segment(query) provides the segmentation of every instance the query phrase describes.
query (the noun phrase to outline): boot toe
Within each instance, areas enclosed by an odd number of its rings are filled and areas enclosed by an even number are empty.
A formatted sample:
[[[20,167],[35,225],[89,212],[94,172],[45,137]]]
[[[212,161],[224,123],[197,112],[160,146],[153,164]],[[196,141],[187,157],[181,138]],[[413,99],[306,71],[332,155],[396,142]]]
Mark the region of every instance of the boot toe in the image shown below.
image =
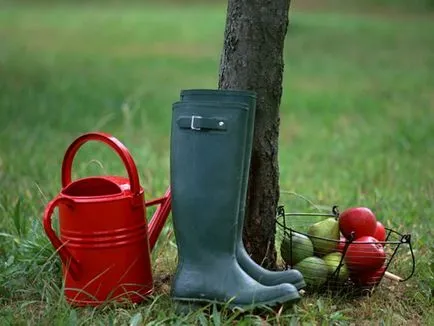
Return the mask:
[[[303,275],[299,271],[294,269],[289,269],[291,270],[287,270],[275,272],[269,272],[274,274],[275,275],[270,275],[266,281],[267,285],[273,285],[283,283],[289,283],[293,285],[299,290],[305,287],[306,285]]]
[[[293,285],[299,290],[306,286],[303,276],[298,270],[293,269],[282,271],[271,271],[264,268],[256,263],[247,253],[244,248],[242,243],[239,241],[237,248],[237,259],[240,265],[246,273],[257,281],[264,285],[269,286],[273,286],[278,285],[284,283],[288,283]]]
[[[300,300],[300,296],[297,289],[293,285],[289,284],[282,284],[274,286],[260,286],[256,289],[252,289],[239,298],[239,300],[234,299],[234,304],[238,304],[243,307],[250,306],[256,306],[261,305],[272,306],[276,305],[290,302],[294,303]]]

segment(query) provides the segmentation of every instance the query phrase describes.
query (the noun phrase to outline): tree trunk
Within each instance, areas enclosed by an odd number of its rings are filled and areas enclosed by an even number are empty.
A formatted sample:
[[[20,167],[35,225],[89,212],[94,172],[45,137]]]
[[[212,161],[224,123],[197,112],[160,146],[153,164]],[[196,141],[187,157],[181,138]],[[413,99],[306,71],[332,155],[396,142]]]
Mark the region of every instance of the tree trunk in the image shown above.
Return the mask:
[[[246,215],[243,233],[245,247],[255,261],[269,268],[275,267],[276,253],[274,244],[275,238],[275,218],[279,195],[278,147],[279,127],[279,107],[282,93],[283,61],[283,51],[288,22],[288,13],[290,0],[229,0],[228,7],[223,51],[221,59],[219,82],[219,89],[233,89],[252,90],[257,93],[257,99],[255,127],[247,198]]]

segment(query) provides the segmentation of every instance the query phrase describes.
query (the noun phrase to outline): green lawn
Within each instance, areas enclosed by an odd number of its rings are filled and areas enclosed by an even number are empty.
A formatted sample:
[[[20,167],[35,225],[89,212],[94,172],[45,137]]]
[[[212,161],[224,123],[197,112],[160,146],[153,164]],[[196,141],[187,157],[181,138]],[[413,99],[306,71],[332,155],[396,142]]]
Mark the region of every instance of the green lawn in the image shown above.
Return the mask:
[[[280,189],[299,194],[320,205],[338,204],[341,208],[356,205],[370,206],[387,226],[412,235],[417,262],[416,274],[409,282],[396,285],[385,281],[370,298],[350,299],[309,293],[295,308],[258,316],[224,311],[205,314],[201,311],[184,317],[176,317],[168,294],[170,283],[165,281],[175,267],[174,237],[168,224],[153,255],[157,289],[155,297],[142,305],[129,307],[108,306],[101,309],[73,309],[64,302],[59,271],[59,260],[44,235],[40,222],[45,204],[60,191],[60,167],[65,149],[73,139],[83,132],[98,130],[112,133],[129,148],[139,168],[142,185],[149,199],[161,195],[169,183],[168,167],[171,106],[178,98],[181,88],[216,88],[226,12],[225,6],[105,6],[101,5],[40,7],[4,5],[0,8],[0,317],[3,324],[82,325],[143,323],[230,324],[234,319],[247,324],[265,322],[286,324],[309,323],[351,323],[409,325],[434,323],[433,303],[434,275],[433,267],[434,161],[434,21],[433,15],[373,14],[297,10],[296,2],[286,42],[284,91],[281,108],[280,153]],[[88,144],[77,155],[74,176],[124,173],[121,163],[110,150],[98,144]],[[287,210],[308,209],[304,201],[282,192],[281,201]],[[405,254],[395,270],[404,275],[411,269]]]

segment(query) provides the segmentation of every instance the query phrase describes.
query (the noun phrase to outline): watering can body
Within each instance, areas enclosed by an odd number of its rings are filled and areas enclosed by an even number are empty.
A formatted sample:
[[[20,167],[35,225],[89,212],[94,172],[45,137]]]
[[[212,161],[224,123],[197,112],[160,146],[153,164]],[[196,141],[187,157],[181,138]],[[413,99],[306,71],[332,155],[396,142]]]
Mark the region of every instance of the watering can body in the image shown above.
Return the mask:
[[[125,147],[115,138],[109,135],[100,133],[87,133],[72,143],[66,152],[62,167],[62,189],[59,195],[47,205],[44,215],[44,230],[61,257],[64,282],[64,293],[67,301],[75,305],[99,305],[110,300],[119,301],[140,302],[153,291],[153,283],[150,252],[155,243],[170,210],[169,196],[152,202],[160,205],[148,226],[146,222],[146,207],[143,190],[140,186],[135,164]],[[71,181],[72,160],[79,147],[89,140],[101,141],[112,147],[122,159],[128,171],[128,178],[116,176],[106,176],[90,177]],[[51,216],[56,206],[59,210],[59,238],[52,227]]]

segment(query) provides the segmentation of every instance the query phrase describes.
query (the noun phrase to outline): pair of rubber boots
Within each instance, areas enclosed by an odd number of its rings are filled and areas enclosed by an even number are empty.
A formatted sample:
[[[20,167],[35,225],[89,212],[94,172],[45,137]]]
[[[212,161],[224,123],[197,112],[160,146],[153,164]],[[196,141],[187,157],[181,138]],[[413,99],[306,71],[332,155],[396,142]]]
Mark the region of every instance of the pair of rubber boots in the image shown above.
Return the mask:
[[[256,98],[255,93],[247,91],[221,90],[183,90],[181,94],[181,101],[174,103],[172,112],[170,172],[171,180],[173,225],[178,249],[178,263],[172,286],[172,298],[180,304],[197,304],[211,302],[225,304],[230,307],[251,308],[262,305],[270,306],[281,303],[298,301],[300,298],[298,290],[305,286],[303,276],[297,270],[275,271],[266,270],[253,261],[244,248],[242,236],[254,125]]]

